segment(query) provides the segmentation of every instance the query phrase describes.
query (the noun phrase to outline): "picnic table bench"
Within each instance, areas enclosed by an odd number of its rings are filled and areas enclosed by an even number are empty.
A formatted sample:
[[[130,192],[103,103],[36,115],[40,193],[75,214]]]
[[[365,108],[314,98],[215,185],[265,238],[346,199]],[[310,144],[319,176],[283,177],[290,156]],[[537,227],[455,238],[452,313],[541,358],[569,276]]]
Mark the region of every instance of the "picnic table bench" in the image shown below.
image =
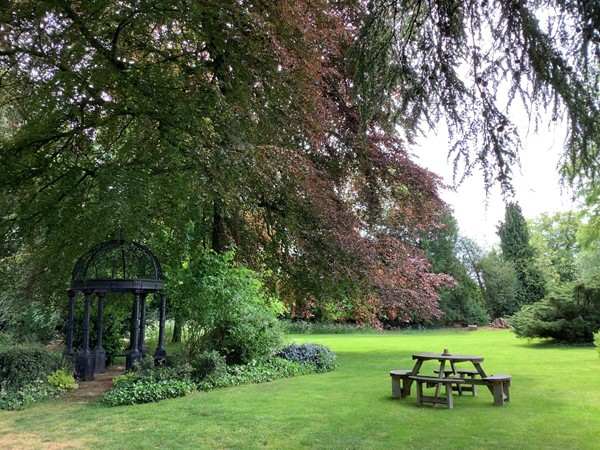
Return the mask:
[[[392,398],[403,398],[409,396],[411,388],[413,382],[417,383],[417,404],[430,403],[434,405],[445,404],[449,409],[453,409],[452,390],[457,391],[461,396],[463,392],[472,392],[473,396],[477,395],[476,385],[485,385],[492,394],[494,399],[494,405],[500,406],[511,400],[509,390],[512,377],[507,374],[499,374],[488,376],[481,365],[483,358],[478,356],[464,355],[452,355],[446,350],[442,353],[421,353],[413,354],[412,357],[416,362],[412,370],[396,370],[390,371],[392,382]],[[429,360],[437,360],[440,364],[438,369],[433,371],[438,376],[429,376],[420,372],[423,363]],[[454,363],[469,362],[473,365],[474,369],[457,369]],[[430,388],[435,388],[435,393],[431,395],[424,395],[423,385]],[[446,362],[450,362],[450,368],[446,368]],[[446,389],[442,396],[442,388]]]
[[[417,382],[417,403],[420,407],[424,403],[441,404],[445,404],[449,409],[453,409],[453,398],[452,393],[453,385],[459,385],[465,381],[460,378],[449,378],[425,376],[411,376],[408,378]],[[433,384],[436,388],[436,393],[432,396],[424,395],[423,390],[423,384]],[[443,384],[445,388],[445,397],[439,396],[439,390]]]

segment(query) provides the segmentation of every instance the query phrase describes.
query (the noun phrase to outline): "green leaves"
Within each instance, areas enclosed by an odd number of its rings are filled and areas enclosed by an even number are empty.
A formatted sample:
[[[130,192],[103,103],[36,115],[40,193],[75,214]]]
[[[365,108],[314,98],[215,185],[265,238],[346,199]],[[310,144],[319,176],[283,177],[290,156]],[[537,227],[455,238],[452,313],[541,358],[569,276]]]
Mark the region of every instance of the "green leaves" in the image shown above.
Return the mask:
[[[279,345],[282,333],[276,317],[284,311],[283,305],[275,298],[268,295],[256,273],[233,262],[234,253],[230,252],[220,255],[210,251],[197,255],[190,255],[190,260],[185,262],[180,269],[168,275],[169,292],[177,315],[188,324],[190,334],[186,346],[189,359],[193,360],[196,354],[205,351],[215,350],[227,358],[229,363],[246,363],[253,360],[259,360],[269,355]]]
[[[0,233],[7,242],[5,256],[20,255],[30,266],[19,265],[29,289],[18,287],[25,298],[47,299],[42,286],[53,292],[65,292],[73,263],[86,248],[108,239],[123,237],[154,247],[165,267],[180,268],[185,247],[191,238],[194,250],[221,250],[235,244],[240,260],[257,270],[271,269],[270,287],[290,305],[299,305],[297,313],[335,314],[364,322],[373,319],[379,302],[427,316],[436,311],[433,287],[443,280],[429,273],[424,254],[414,245],[417,232],[436,223],[441,202],[437,196],[438,180],[413,163],[391,123],[382,116],[367,124],[361,123],[358,98],[352,98],[352,81],[345,58],[363,14],[354,2],[252,2],[126,1],[115,3],[84,0],[74,4],[52,1],[40,6],[34,1],[10,2],[0,25],[0,115],[3,171],[0,175]],[[226,285],[211,289],[207,278],[200,297],[236,298]],[[192,238],[188,233],[189,224],[195,226]]]
[[[512,192],[511,171],[517,163],[521,147],[518,117],[527,116],[535,127],[541,126],[541,115],[551,110],[553,122],[564,116],[569,131],[565,149],[563,176],[570,181],[596,177],[600,169],[598,154],[599,143],[600,99],[597,82],[600,65],[600,32],[596,18],[600,15],[597,3],[558,0],[547,2],[491,2],[474,0],[426,2],[422,0],[392,1],[375,0],[368,3],[370,7],[351,53],[351,59],[357,97],[361,99],[361,115],[365,123],[383,114],[388,114],[403,128],[409,139],[438,126],[445,119],[452,141],[450,150],[456,164],[468,173],[477,165],[482,169],[487,188],[498,182],[506,193]]]

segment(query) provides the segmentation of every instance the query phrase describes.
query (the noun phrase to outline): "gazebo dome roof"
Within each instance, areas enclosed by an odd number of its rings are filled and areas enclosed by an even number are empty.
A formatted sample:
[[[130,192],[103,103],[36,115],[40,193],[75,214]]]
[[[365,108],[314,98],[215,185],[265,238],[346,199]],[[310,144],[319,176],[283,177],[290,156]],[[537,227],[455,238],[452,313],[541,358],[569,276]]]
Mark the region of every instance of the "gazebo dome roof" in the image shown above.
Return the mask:
[[[154,254],[146,247],[135,242],[121,239],[106,241],[96,245],[79,258],[72,271],[72,277],[71,288],[77,290],[95,290],[123,292],[138,290],[151,291],[158,291],[164,288],[164,282],[160,263]]]

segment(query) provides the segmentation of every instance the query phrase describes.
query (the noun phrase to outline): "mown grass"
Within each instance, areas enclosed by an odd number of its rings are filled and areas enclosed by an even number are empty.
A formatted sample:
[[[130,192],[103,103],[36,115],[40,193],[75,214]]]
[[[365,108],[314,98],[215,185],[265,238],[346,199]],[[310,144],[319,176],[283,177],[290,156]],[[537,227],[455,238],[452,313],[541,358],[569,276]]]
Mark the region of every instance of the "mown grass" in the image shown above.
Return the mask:
[[[363,449],[430,449],[437,448],[484,449],[600,449],[600,359],[594,347],[565,347],[518,340],[508,331],[478,331],[474,332],[448,331],[417,333],[339,335],[297,335],[289,337],[299,342],[318,342],[330,346],[338,356],[337,371],[262,384],[215,390],[153,404],[111,408],[83,404],[45,403],[24,411],[0,412],[0,448],[144,448],[186,449],[190,448]],[[485,357],[484,368],[490,373],[510,373],[513,377],[510,403],[503,407],[493,406],[491,393],[481,387],[478,397],[456,397],[454,409],[416,407],[415,397],[391,400],[389,369],[412,368],[411,353],[425,351],[440,351],[445,348],[456,353],[478,354]]]

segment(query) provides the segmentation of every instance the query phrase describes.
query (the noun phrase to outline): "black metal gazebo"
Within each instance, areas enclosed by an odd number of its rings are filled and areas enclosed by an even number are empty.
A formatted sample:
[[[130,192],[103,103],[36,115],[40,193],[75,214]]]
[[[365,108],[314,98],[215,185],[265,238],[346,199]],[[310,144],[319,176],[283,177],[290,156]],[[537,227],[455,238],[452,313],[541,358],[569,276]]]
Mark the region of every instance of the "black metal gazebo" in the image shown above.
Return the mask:
[[[166,351],[164,347],[166,297],[164,291],[164,283],[160,263],[154,254],[146,247],[135,242],[120,239],[102,242],[81,256],[73,268],[71,286],[68,291],[69,303],[65,356],[76,362],[76,371],[83,381],[94,380],[94,373],[103,373],[106,369],[106,352],[102,345],[103,312],[106,293],[133,293],[133,303],[131,317],[130,347],[126,359],[126,368],[130,369],[135,361],[148,353],[145,344],[146,300],[149,294],[160,294],[159,338],[158,345],[154,354],[155,359],[166,359]],[[84,299],[83,328],[83,341],[81,351],[76,355],[73,346],[73,327],[75,302],[78,293],[82,293]],[[90,351],[90,303],[95,293],[98,304],[96,322],[97,335],[94,350]]]

